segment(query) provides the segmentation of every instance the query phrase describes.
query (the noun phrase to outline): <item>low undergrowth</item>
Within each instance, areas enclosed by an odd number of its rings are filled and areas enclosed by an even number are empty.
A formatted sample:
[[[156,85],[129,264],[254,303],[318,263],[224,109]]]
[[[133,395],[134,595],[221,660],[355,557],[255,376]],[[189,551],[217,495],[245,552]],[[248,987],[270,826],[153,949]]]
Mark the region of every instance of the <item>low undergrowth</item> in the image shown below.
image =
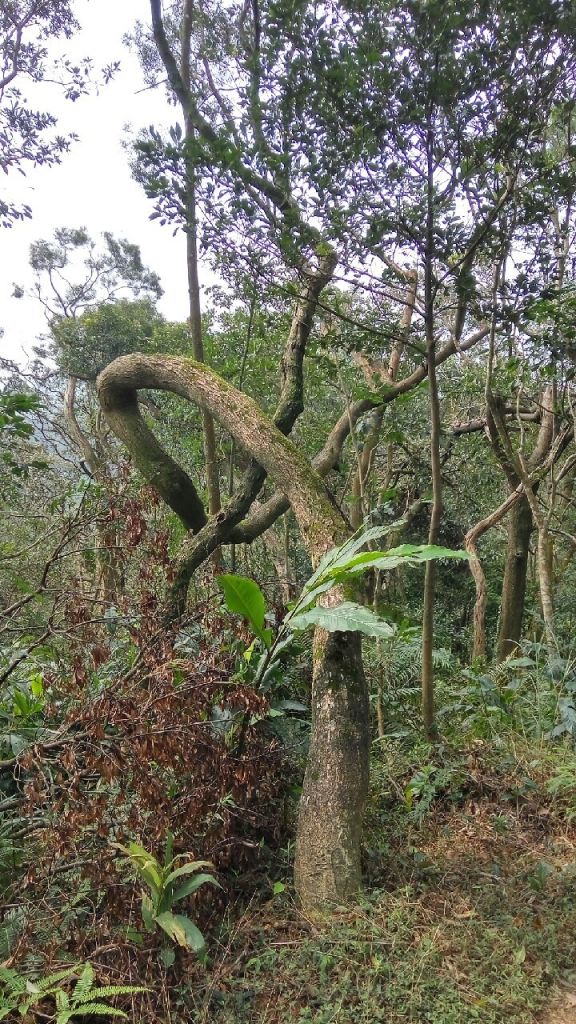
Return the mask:
[[[555,981],[572,981],[576,956],[576,830],[568,818],[574,790],[559,795],[550,791],[559,763],[573,771],[576,766],[574,755],[531,748],[518,740],[509,744],[477,743],[471,753],[451,750],[452,774],[436,792],[423,818],[406,797],[416,766],[430,750],[415,748],[408,754],[391,741],[375,758],[368,833],[367,872],[371,881],[358,908],[336,914],[333,924],[321,928],[298,913],[287,889],[264,905],[253,905],[215,950],[211,972],[187,989],[188,1018],[202,1024],[306,1022],[313,1024],[394,1024],[402,1022],[452,1024],[477,1020],[489,1024],[525,1024],[536,1021]],[[444,751],[444,770],[449,771],[449,755]]]
[[[0,875],[3,909],[0,925],[0,1019],[15,1021],[31,986],[36,999],[27,1009],[27,1024],[56,1020],[56,1012],[72,1013],[86,970],[98,991],[110,993],[109,1015],[125,1014],[136,1024],[435,1024],[526,1024],[537,1021],[556,983],[576,984],[576,760],[571,723],[573,692],[571,662],[546,675],[531,657],[505,665],[497,678],[478,671],[459,676],[448,658],[438,689],[442,741],[431,746],[420,739],[411,660],[400,689],[387,688],[382,711],[391,732],[373,743],[371,786],[364,841],[365,891],[357,908],[341,908],[322,926],[299,913],[291,890],[293,830],[307,726],[304,681],[296,691],[288,675],[278,684],[287,714],[249,684],[243,654],[248,641],[212,601],[201,604],[181,634],[169,638],[158,625],[153,591],[145,590],[136,616],[120,615],[103,627],[80,617],[78,642],[70,652],[67,670],[46,665],[16,681],[0,709],[6,723],[0,753]],[[46,979],[56,974],[60,980],[47,994]]]
[[[119,1000],[132,1021],[153,1024],[282,1024],[288,1021],[316,1024],[453,1024],[477,1020],[489,1024],[527,1024],[538,1020],[556,982],[573,983],[576,958],[576,829],[573,818],[576,757],[569,749],[530,745],[516,736],[496,742],[474,740],[467,749],[388,740],[375,747],[366,837],[366,889],[358,908],[342,908],[327,925],[305,918],[295,906],[290,885],[290,849],[263,848],[251,871],[221,877],[226,887],[228,904],[211,917],[203,913],[209,950],[204,960],[181,948],[166,965],[157,936],[141,936],[137,899],[127,908],[123,928],[108,922],[102,942],[107,894],[93,889],[81,900],[82,949],[96,965],[99,985],[145,985],[148,990]],[[44,958],[43,971],[62,965],[63,949],[56,960]],[[9,966],[19,966],[17,949]],[[92,900],[92,917],[85,911]]]

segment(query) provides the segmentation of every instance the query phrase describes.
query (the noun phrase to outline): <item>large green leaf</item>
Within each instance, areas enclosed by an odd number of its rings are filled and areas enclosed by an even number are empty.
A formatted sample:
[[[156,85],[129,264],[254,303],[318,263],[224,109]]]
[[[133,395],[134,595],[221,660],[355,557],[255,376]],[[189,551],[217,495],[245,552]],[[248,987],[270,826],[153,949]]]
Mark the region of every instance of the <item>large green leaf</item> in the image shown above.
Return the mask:
[[[433,545],[423,545],[405,544],[387,551],[362,551],[366,544],[397,528],[403,524],[403,520],[399,520],[386,526],[377,526],[358,532],[342,545],[326,553],[305,586],[298,604],[298,613],[309,606],[319,595],[329,589],[335,580],[347,575],[362,572],[372,568],[387,570],[395,568],[402,564],[413,564],[437,558],[469,558],[465,551],[457,551]]]
[[[264,596],[260,588],[255,581],[249,578],[234,574],[223,574],[218,577],[217,582],[223,593],[226,605],[229,611],[240,614],[249,621],[257,635],[264,639],[263,629],[265,618],[266,605]]]
[[[170,910],[175,902],[196,891],[201,885],[209,883],[221,888],[218,882],[210,873],[195,873],[194,878],[189,879],[178,887],[176,883],[182,876],[196,872],[199,865],[212,866],[210,862],[202,861],[185,865],[170,873],[165,882],[165,886],[160,900],[157,907],[157,914]]]
[[[165,912],[158,915],[155,919],[160,926],[170,938],[177,942],[180,946],[189,948],[197,952],[201,952],[203,950],[205,943],[203,935],[190,919],[181,915],[175,915],[169,912]]]
[[[119,843],[113,843],[112,845],[122,851],[131,862],[136,871],[142,876],[151,887],[160,887],[162,883],[162,869],[160,864],[156,858],[136,842],[132,842],[126,847]]]
[[[340,561],[328,571],[328,575],[331,580],[335,580],[344,576],[357,574],[372,569],[388,571],[402,565],[413,565],[436,559],[468,559],[468,554],[463,551],[458,551],[434,545],[419,545],[405,544],[387,551],[375,551],[358,553],[345,563]]]
[[[201,860],[197,861],[189,862],[175,869],[165,876],[164,883],[167,884],[184,875],[193,873],[202,867],[213,867],[212,862],[205,860]]]
[[[197,874],[194,878],[188,880],[170,894],[171,904],[175,903],[187,896],[192,894],[201,886],[205,884],[211,884],[217,887],[222,888],[215,878],[211,874]]]
[[[367,543],[373,540],[378,539],[391,530],[400,525],[402,520],[387,526],[381,525],[367,529],[362,528],[339,547],[330,550],[321,559],[315,571],[305,585],[304,592],[306,593],[317,589],[317,585],[325,579],[328,571],[335,568],[342,562],[346,562]]]
[[[291,629],[302,630],[312,626],[319,626],[331,632],[336,631],[358,631],[367,635],[385,638],[390,638],[395,632],[394,627],[377,616],[368,608],[352,602],[345,602],[333,607],[326,607],[318,606],[294,616],[290,621]]]
[[[358,531],[339,548],[335,550],[336,558],[332,565],[333,567],[341,562],[344,562],[351,558],[367,544],[372,541],[377,540],[394,530],[401,528],[405,522],[402,518],[389,524],[385,525],[380,525]]]

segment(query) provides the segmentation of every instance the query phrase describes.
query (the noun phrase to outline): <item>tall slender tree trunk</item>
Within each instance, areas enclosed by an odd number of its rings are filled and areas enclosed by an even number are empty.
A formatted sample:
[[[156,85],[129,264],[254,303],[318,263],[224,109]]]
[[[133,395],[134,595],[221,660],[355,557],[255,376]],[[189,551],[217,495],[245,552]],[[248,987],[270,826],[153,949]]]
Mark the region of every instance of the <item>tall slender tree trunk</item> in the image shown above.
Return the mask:
[[[361,450],[358,455],[358,464],[353,480],[350,507],[350,521],[354,530],[359,529],[364,521],[365,510],[364,493],[371,472],[375,450],[378,444],[385,409],[382,407],[371,413],[369,421],[369,430]]]
[[[430,446],[432,488],[432,505],[428,536],[428,544],[435,544],[438,539],[443,510],[443,496],[440,445],[441,422],[436,365],[436,345],[434,315],[434,290],[433,271],[434,249],[434,130],[431,111],[427,120],[427,210],[426,243],[424,276],[425,302],[426,351],[429,388]],[[436,582],[436,560],[426,562],[423,601],[422,644],[422,711],[424,728],[428,737],[432,738],[436,735],[434,702],[433,655],[434,629],[434,609]]]
[[[522,626],[524,614],[530,543],[533,527],[533,518],[529,502],[526,495],[522,495],[512,508],[509,515],[506,557],[501,597],[500,614],[497,642],[497,660],[501,661],[518,648],[522,634]]]
[[[205,360],[204,352],[198,265],[198,242],[196,198],[196,173],[193,157],[195,132],[190,113],[182,103],[185,132],[185,163],[186,177],[185,200],[187,263],[191,341],[194,359],[202,364]],[[208,411],[201,409],[205,471],[209,513],[214,516],[220,509],[221,503],[216,441],[214,422]],[[180,74],[186,90],[190,90],[193,70],[191,46],[194,10],[193,0],[184,0],[181,13],[180,32]],[[214,560],[219,561],[217,551]]]
[[[464,540],[465,548],[470,557],[469,567],[475,583],[476,597],[473,612],[473,641],[472,658],[477,659],[486,657],[486,613],[488,592],[485,574],[478,553],[478,541],[486,532],[500,522],[510,510],[514,508],[523,496],[522,491],[518,489],[511,492],[505,501],[495,510],[483,519],[476,523],[466,534]]]
[[[404,293],[404,310],[400,326],[400,333],[392,349],[387,368],[378,361],[374,362],[361,355],[356,360],[362,367],[369,383],[377,384],[383,377],[392,384],[396,381],[399,366],[404,349],[409,337],[417,295],[418,279],[417,271],[401,268],[394,264],[392,268],[406,279],[406,287]],[[365,509],[365,489],[373,467],[375,451],[378,445],[386,407],[382,406],[372,412],[368,420],[369,428],[363,446],[357,457],[358,464],[353,478],[350,508],[350,519],[353,529],[358,530],[364,521]]]
[[[554,607],[553,545],[549,530],[548,518],[544,517],[539,525],[537,547],[537,559],[539,578],[540,595],[544,624],[544,638],[549,653],[552,657],[558,653],[558,642],[556,637]]]
[[[186,239],[190,324],[193,356],[197,362],[205,362],[198,267],[198,254],[195,174],[189,159],[187,165],[186,210]],[[209,513],[214,516],[221,509],[221,502],[216,435],[213,417],[205,410],[201,410],[205,470]],[[191,147],[194,140],[194,131],[189,118],[186,116],[186,146]]]
[[[553,595],[552,550],[549,528],[550,512],[545,514],[539,504],[537,495],[539,482],[531,477],[531,472],[540,465],[552,471],[556,460],[567,442],[569,435],[564,428],[554,438],[556,388],[553,383],[546,388],[542,398],[542,419],[537,443],[529,459],[525,460],[522,454],[514,452],[499,402],[494,397],[490,396],[491,412],[508,462],[523,485],[532,520],[538,530],[537,551],[538,578],[546,645],[551,656],[557,653],[557,642],[555,634]]]
[[[292,569],[289,550],[285,542],[285,531],[284,527],[281,536],[277,533],[274,528],[270,528],[262,536],[262,540],[277,575],[279,592],[283,604],[288,605],[296,596],[294,583],[295,575]]]

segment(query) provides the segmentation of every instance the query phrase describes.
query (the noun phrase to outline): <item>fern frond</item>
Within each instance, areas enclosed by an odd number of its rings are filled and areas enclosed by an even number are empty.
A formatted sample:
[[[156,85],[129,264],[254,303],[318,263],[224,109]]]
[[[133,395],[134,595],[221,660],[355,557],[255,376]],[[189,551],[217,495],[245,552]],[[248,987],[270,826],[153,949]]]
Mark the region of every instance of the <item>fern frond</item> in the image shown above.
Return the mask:
[[[34,984],[39,992],[44,992],[59,982],[68,978],[77,973],[80,968],[80,965],[74,965],[74,966],[34,980]]]
[[[149,991],[150,989],[144,986],[105,986],[93,989],[89,994],[89,998],[107,998],[119,995],[127,995]]]
[[[74,989],[73,997],[73,1001],[79,1003],[86,1002],[91,996],[91,992],[94,981],[94,969],[90,963],[86,963],[83,967],[80,977]]]
[[[120,1009],[99,1003],[86,1003],[69,1011],[69,1017],[97,1014],[103,1016],[110,1016],[127,1018],[128,1014]],[[61,1024],[58,1019],[57,1024]]]
[[[5,989],[10,993],[17,994],[26,991],[26,980],[17,972],[8,968],[0,968],[0,986]]]

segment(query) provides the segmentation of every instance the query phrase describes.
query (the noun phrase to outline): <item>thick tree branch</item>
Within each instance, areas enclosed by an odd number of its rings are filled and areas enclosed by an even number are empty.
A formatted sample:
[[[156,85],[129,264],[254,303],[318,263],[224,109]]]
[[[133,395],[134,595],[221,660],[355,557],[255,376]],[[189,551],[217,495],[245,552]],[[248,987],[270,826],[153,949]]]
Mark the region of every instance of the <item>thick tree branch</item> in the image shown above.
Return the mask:
[[[135,354],[118,358],[102,372],[97,381],[98,394],[105,415],[112,429],[140,461],[147,476],[155,470],[155,464],[146,465],[149,460],[142,446],[142,420],[138,411],[137,390],[147,388],[169,391],[208,410],[235,439],[271,475],[292,505],[306,544],[315,560],[334,544],[336,536],[343,536],[344,520],[331,503],[320,477],[292,443],[272,423],[253,400],[239,391],[204,365],[184,358]]]

